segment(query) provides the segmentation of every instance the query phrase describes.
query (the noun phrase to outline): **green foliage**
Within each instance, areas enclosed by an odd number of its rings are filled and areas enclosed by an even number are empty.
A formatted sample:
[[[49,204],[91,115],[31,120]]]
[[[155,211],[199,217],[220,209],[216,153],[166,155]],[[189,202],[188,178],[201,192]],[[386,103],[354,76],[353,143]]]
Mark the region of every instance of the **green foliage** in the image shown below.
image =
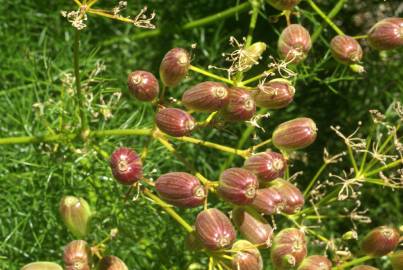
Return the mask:
[[[183,244],[186,233],[163,210],[142,196],[133,203],[131,197],[125,197],[127,189],[113,182],[107,161],[100,152],[111,153],[118,146],[128,146],[140,153],[147,138],[138,136],[93,138],[88,144],[79,139],[64,142],[14,145],[1,145],[0,170],[0,269],[18,269],[26,263],[39,260],[61,262],[63,246],[74,239],[63,226],[58,213],[59,202],[63,195],[72,195],[85,198],[96,212],[88,242],[94,244],[108,236],[111,229],[117,228],[119,232],[116,238],[108,244],[106,252],[121,257],[131,269],[184,269],[193,262],[207,263],[203,254],[192,254],[184,249]],[[133,69],[143,69],[158,74],[159,63],[166,51],[176,46],[190,48],[193,43],[198,44],[192,56],[197,66],[227,66],[221,54],[232,50],[228,43],[229,36],[246,37],[250,16],[245,12],[211,24],[187,30],[180,28],[186,23],[219,12],[237,4],[234,0],[211,1],[207,0],[147,1],[129,2],[129,10],[133,15],[147,3],[149,9],[157,12],[156,24],[161,34],[146,38],[138,36],[151,30],[137,29],[133,26],[90,16],[87,29],[81,32],[80,68],[83,88],[90,101],[86,105],[92,130],[136,128],[152,128],[153,109],[151,105],[136,101],[127,94],[126,77]],[[14,0],[0,2],[0,116],[0,137],[43,135],[79,131],[79,114],[74,97],[72,45],[74,38],[74,29],[60,14],[60,10],[71,10],[75,7],[73,1]],[[313,12],[308,3],[303,1],[294,20],[306,25],[311,32],[323,27],[307,60],[297,68],[296,95],[295,102],[285,109],[272,112],[270,118],[262,121],[261,125],[269,132],[280,123],[299,116],[306,116],[314,119],[320,130],[318,141],[306,151],[310,162],[296,161],[291,173],[304,169],[304,176],[298,179],[304,188],[322,164],[322,153],[325,146],[333,154],[344,150],[342,143],[329,127],[340,125],[347,134],[353,132],[360,120],[369,124],[369,109],[387,111],[392,102],[403,96],[403,82],[402,49],[380,53],[365,49],[364,64],[367,73],[358,75],[333,60],[329,51],[329,41],[335,33]],[[399,224],[403,219],[400,193],[372,185],[365,188],[363,201],[374,223],[358,225],[360,234],[379,224]],[[349,35],[361,35],[369,29],[367,24],[353,26],[359,15],[380,18],[394,15],[400,0],[349,3],[336,18],[337,24]],[[210,179],[217,179],[229,155],[195,145],[173,142],[180,153]],[[144,168],[147,177],[155,178],[164,173],[177,170],[188,171],[187,167],[175,158],[154,140],[150,145]],[[280,29],[285,27],[285,19],[274,24],[268,19],[278,13],[267,5],[258,20],[253,40],[266,42],[269,46],[265,55],[277,56],[276,43]],[[218,129],[199,130],[196,137],[237,148],[239,139],[245,128],[245,124],[234,124]],[[351,228],[351,223],[343,220],[332,219],[326,222],[326,237],[338,237]],[[178,99],[186,88],[206,78],[192,72],[188,79],[167,94]],[[194,221],[196,210],[178,210],[190,224]],[[336,3],[332,1],[317,1],[323,10],[330,11]],[[267,139],[270,133],[256,130],[257,142]],[[247,73],[249,78],[263,71],[259,66]],[[242,158],[234,157],[234,166],[243,164]],[[257,144],[253,139],[249,139],[242,148]],[[370,125],[364,125],[361,131],[364,135],[370,131]],[[347,168],[349,164],[344,164],[333,174]],[[380,6],[386,6],[385,14],[380,14]],[[268,260],[268,252],[263,251],[263,257]],[[107,6],[113,1],[102,1]]]

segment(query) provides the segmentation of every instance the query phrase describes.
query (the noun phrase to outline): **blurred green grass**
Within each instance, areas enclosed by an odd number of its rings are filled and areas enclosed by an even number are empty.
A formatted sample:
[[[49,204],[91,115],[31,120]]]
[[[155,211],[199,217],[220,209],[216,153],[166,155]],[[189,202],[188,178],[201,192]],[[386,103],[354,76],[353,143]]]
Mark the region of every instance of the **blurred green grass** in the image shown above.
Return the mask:
[[[94,139],[88,146],[79,141],[70,143],[1,146],[0,163],[0,269],[18,269],[26,263],[39,260],[61,261],[63,246],[73,239],[62,225],[57,212],[60,198],[64,195],[84,196],[97,211],[89,241],[98,241],[104,238],[112,228],[118,227],[120,234],[108,247],[107,252],[118,256],[125,260],[130,269],[185,269],[192,261],[204,261],[203,256],[186,252],[183,247],[184,231],[156,206],[143,198],[133,203],[124,203],[125,189],[113,182],[107,163],[93,150],[95,145],[110,154],[117,145],[127,145],[140,152],[145,139],[136,137]],[[148,105],[136,102],[128,96],[125,85],[127,74],[134,69],[144,69],[157,73],[160,60],[167,50],[175,46],[190,48],[190,44],[197,43],[193,63],[206,67],[210,64],[223,65],[221,53],[231,51],[227,38],[232,35],[239,38],[247,34],[249,17],[246,13],[203,27],[185,31],[179,29],[180,25],[236,5],[236,0],[210,1],[206,0],[192,1],[181,0],[171,1],[156,0],[129,2],[129,10],[134,13],[146,4],[158,13],[156,23],[162,34],[148,39],[132,40],[134,34],[145,30],[96,17],[89,17],[88,27],[82,34],[81,66],[84,83],[88,83],[87,91],[93,95],[91,129],[151,127],[152,108]],[[60,131],[62,127],[76,129],[77,117],[74,111],[68,84],[62,82],[72,71],[73,28],[60,15],[60,11],[74,9],[72,1],[17,0],[13,1],[0,1],[0,133],[0,137],[21,136]],[[298,69],[301,76],[296,85],[297,92],[294,104],[284,110],[274,112],[263,124],[268,132],[280,122],[302,115],[312,117],[318,123],[320,134],[317,143],[308,150],[309,164],[296,163],[292,171],[303,170],[302,186],[321,164],[322,149],[326,145],[333,153],[341,149],[341,144],[329,129],[329,125],[342,125],[343,129],[353,131],[359,120],[369,120],[368,109],[386,110],[392,101],[402,97],[403,85],[402,50],[381,53],[365,50],[365,65],[367,72],[361,76],[357,76],[331,59],[327,46],[334,33],[326,26],[307,62]],[[375,223],[397,223],[403,220],[399,194],[369,187],[366,199]],[[376,1],[347,5],[336,21],[347,33],[360,34],[367,30],[366,26],[354,27],[353,15],[368,12],[376,15],[380,5],[387,5],[384,16],[392,16],[400,1]],[[228,157],[212,150],[177,143],[180,151],[206,175],[213,179],[218,178],[220,166]],[[148,176],[155,177],[169,171],[188,169],[176,160],[157,143],[152,143],[145,167]],[[241,124],[219,130],[203,130],[198,135],[209,140],[235,146],[245,126]],[[284,25],[283,21],[273,25],[261,16],[258,22],[255,39],[268,42],[270,54],[275,55],[278,32]],[[300,12],[305,15],[297,19],[311,30],[323,23],[302,1]],[[123,95],[119,102],[111,102],[112,119],[103,119],[101,98],[107,102],[119,92]],[[329,236],[341,234],[352,225],[335,220],[328,223]],[[169,94],[178,98],[185,88],[204,79],[192,73],[190,78]],[[189,223],[193,221],[197,210],[181,211]],[[101,64],[106,68],[90,80],[84,80]],[[330,10],[336,1],[319,1],[324,10]],[[262,15],[267,17],[277,12],[267,8]],[[258,130],[258,136],[265,139],[268,135]],[[100,5],[112,6],[111,2],[101,1]],[[115,41],[107,46],[101,45],[110,40]],[[241,165],[241,159],[235,159],[235,165]],[[365,225],[361,227],[363,232],[369,228]]]

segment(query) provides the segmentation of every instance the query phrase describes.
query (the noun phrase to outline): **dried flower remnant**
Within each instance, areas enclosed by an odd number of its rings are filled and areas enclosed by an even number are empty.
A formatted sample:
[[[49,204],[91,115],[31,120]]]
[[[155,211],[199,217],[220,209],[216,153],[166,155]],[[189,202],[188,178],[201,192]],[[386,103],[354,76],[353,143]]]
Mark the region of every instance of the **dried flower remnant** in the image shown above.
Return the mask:
[[[358,137],[354,137],[357,133],[360,127],[359,127],[351,134],[349,136],[345,136],[344,134],[340,132],[340,126],[335,126],[337,127],[331,126],[330,128],[340,137],[343,139],[345,144],[355,150],[361,150],[366,148],[366,140]]]

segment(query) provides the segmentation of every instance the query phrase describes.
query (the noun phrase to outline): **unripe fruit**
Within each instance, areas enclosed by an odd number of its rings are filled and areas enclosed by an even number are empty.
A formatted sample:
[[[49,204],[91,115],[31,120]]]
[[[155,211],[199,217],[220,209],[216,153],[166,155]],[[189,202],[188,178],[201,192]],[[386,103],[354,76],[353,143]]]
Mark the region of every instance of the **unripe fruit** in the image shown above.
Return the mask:
[[[252,202],[256,194],[256,189],[258,188],[259,184],[257,177],[251,172],[245,169],[239,168],[231,168],[222,172],[220,176],[218,189],[218,193],[226,200],[232,203],[241,205],[248,204]]]
[[[128,268],[124,262],[122,260],[115,256],[105,256],[107,257],[103,257],[99,263],[99,267],[98,270],[128,270]]]
[[[166,108],[159,110],[156,116],[156,124],[160,130],[172,136],[177,137],[181,137],[187,135],[195,128],[196,124],[194,118],[188,113],[182,110],[174,108]]]
[[[257,42],[244,49],[241,49],[240,53],[239,62],[239,66],[242,68],[239,70],[244,72],[250,69],[253,65],[258,64],[258,62],[261,56],[265,50],[266,50],[267,46],[264,42]]]
[[[297,270],[331,270],[332,268],[332,264],[330,260],[326,257],[324,256],[314,255],[305,258],[300,265]]]
[[[255,102],[249,93],[243,89],[238,87],[234,87],[229,89],[229,101],[226,107],[223,109],[222,114],[227,121],[245,121],[251,119],[256,111],[256,106]]]
[[[273,180],[279,177],[282,177],[287,166],[286,160],[284,158],[281,154],[276,152],[266,151],[267,152],[262,152],[251,156],[246,160],[244,164],[244,168],[254,173],[258,177],[260,181],[264,182],[268,182]]]
[[[228,217],[223,213],[219,210],[214,208],[210,208],[202,211],[197,216],[195,224],[196,231],[199,238],[205,247],[211,250],[217,250],[221,249],[226,248],[232,245],[236,238],[236,232]]]
[[[272,240],[273,230],[271,226],[261,216],[249,213],[248,211],[240,207],[235,207],[232,212],[232,218],[234,223],[241,233],[242,236],[249,241],[254,244],[259,245],[264,248],[267,248],[271,246]]]
[[[162,175],[158,178],[155,184],[156,189],[160,197],[165,201],[173,205],[180,207],[187,207],[185,208],[195,207],[203,204],[206,196],[205,188],[199,181],[196,177],[190,174],[182,172],[173,172]]]
[[[281,34],[279,38],[278,45],[278,49],[281,57],[287,61],[287,62],[291,61],[292,63],[296,64],[300,62],[305,59],[312,45],[310,35],[308,31],[302,26],[298,24],[291,24],[284,29]]]
[[[68,270],[90,270],[90,250],[86,241],[80,240],[75,240],[71,242],[64,248],[63,258],[65,265],[65,269]]]
[[[297,229],[293,228],[288,228],[281,231],[275,236],[273,242],[273,246],[271,249],[271,258],[272,262],[276,269],[281,270],[286,270],[291,269],[298,266],[303,260],[307,253],[307,250],[305,236],[302,232]]]
[[[187,74],[190,64],[191,58],[189,53],[185,49],[179,48],[174,48],[166,53],[161,63],[159,71],[160,73],[160,78],[165,86],[173,87],[178,85]]]
[[[403,268],[403,250],[400,250],[393,253],[389,256],[393,270],[402,270]]]
[[[354,64],[360,62],[363,56],[363,52],[361,47],[357,40],[349,36],[343,35],[336,35],[331,41],[330,46],[332,54],[335,59],[341,63],[346,64]]]
[[[266,188],[257,190],[256,196],[254,200],[251,205],[259,212],[264,214],[266,215],[270,215],[278,213],[284,208],[284,205],[283,198],[279,191],[272,187],[268,187],[270,188]]]
[[[296,150],[305,148],[312,144],[315,140],[317,136],[317,128],[315,123],[312,119],[304,117],[300,117],[283,123],[276,127],[272,135],[272,140],[274,145],[278,148],[284,150]]]
[[[270,109],[280,109],[285,107],[292,102],[295,93],[295,89],[289,81],[284,79],[274,79],[265,83],[252,92],[252,95],[255,101],[257,106]]]
[[[138,154],[134,150],[124,147],[120,147],[113,152],[111,156],[110,163],[111,170],[114,177],[120,184],[127,185],[131,185],[138,181],[142,178],[143,174],[142,166],[142,162]]]
[[[378,270],[380,269],[371,266],[365,265],[359,265],[361,266],[357,266],[351,269],[352,270]]]
[[[290,10],[300,2],[300,0],[267,0],[268,3],[275,8],[282,11],[285,10]]]
[[[289,214],[293,214],[299,211],[300,211],[304,204],[304,197],[301,191],[295,186],[289,182],[282,179],[276,179],[276,180],[272,182],[272,188],[279,192],[281,196],[283,201],[283,205],[282,212]]]
[[[403,18],[394,17],[390,18],[386,18],[378,22],[369,30],[368,35],[368,41],[370,46],[375,49],[380,50],[388,50],[395,49],[403,45]]]
[[[32,262],[34,263],[30,263],[22,267],[21,270],[63,270],[63,268],[59,265],[55,263],[51,262]]]
[[[233,256],[232,263],[232,270],[263,270],[263,263],[261,255],[258,249],[251,243],[245,240],[238,240],[233,245],[231,251],[236,252]]]
[[[86,201],[82,198],[78,198],[73,196],[66,196],[61,199],[59,210],[62,219],[65,225],[74,236],[78,238],[84,238],[88,233],[88,229],[90,220],[92,215],[90,207]]]
[[[187,108],[195,111],[210,112],[216,111],[222,108],[228,104],[229,96],[228,89],[225,84],[217,82],[213,82],[207,81],[198,84],[185,91],[182,97],[182,102]]]
[[[135,96],[138,100],[143,101],[152,101],[158,96],[159,92],[159,85],[158,81],[152,73],[145,71],[140,70],[136,70],[129,74],[128,79],[128,87],[131,94]]]
[[[399,236],[399,231],[395,228],[387,226],[381,226],[374,229],[367,234],[361,243],[361,248],[363,252],[367,255],[375,257],[379,257],[385,255],[394,250],[397,246],[399,242],[400,234]]]

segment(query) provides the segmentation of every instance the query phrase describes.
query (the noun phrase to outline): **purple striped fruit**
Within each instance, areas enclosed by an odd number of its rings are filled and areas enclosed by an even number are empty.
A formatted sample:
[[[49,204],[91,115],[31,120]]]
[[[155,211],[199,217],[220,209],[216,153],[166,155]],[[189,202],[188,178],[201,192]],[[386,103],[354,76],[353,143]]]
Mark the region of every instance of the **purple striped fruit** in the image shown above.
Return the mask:
[[[199,181],[196,177],[190,174],[182,172],[173,172],[162,175],[158,178],[155,184],[156,189],[160,197],[165,201],[175,206],[189,208],[198,206],[203,204],[206,196],[205,188]]]
[[[159,92],[159,85],[158,81],[152,73],[146,71],[140,70],[136,70],[129,74],[128,79],[128,87],[131,94],[135,96],[138,100],[143,101],[152,101],[158,96]]]
[[[265,83],[252,92],[252,95],[255,101],[257,106],[270,109],[280,109],[285,107],[290,104],[293,100],[295,92],[295,89],[289,81],[284,79],[274,79]]]
[[[281,230],[275,237],[273,241],[273,245],[271,249],[271,258],[272,262],[276,269],[281,270],[285,270],[292,269],[298,267],[303,260],[307,254],[307,248],[306,243],[305,236],[302,232],[297,229],[293,228],[289,228]]]
[[[232,203],[241,205],[248,204],[252,202],[256,194],[256,189],[258,188],[259,184],[257,177],[251,172],[245,169],[239,168],[231,168],[222,172],[220,176],[218,189],[218,193],[226,200]]]
[[[222,114],[227,121],[244,121],[248,120],[252,118],[256,111],[256,106],[255,102],[249,93],[245,90],[241,88],[237,87],[229,88],[229,101],[226,107],[223,109]]]
[[[355,64],[361,61],[363,54],[362,48],[361,47],[357,40],[349,36],[343,35],[337,35],[331,40],[330,47],[332,54],[335,59],[341,63],[346,64]]]
[[[291,62],[295,64],[299,63],[305,59],[312,46],[312,44],[309,32],[302,26],[298,24],[291,24],[284,29],[280,35],[278,43],[278,48],[280,56],[288,62]]]
[[[388,226],[380,226],[370,231],[364,238],[361,243],[361,248],[364,253],[369,256],[378,257],[383,256],[389,253],[395,249],[399,243],[400,236],[399,232],[396,228]]]
[[[194,118],[190,114],[185,111],[179,109],[173,108],[165,108],[160,110],[159,110],[156,116],[156,124],[160,130],[164,132],[169,135],[176,137],[181,137],[187,135],[189,135],[196,125]]]
[[[88,234],[89,230],[89,225],[92,214],[89,204],[82,198],[71,196],[66,196],[61,199],[59,209],[60,215],[65,225],[68,229],[75,237],[80,238],[84,237]]]
[[[403,18],[394,17],[388,18],[382,20],[378,22],[369,30],[368,35],[368,42],[371,47],[378,50],[388,50],[395,49],[399,47],[403,46]]]
[[[211,112],[219,110],[228,104],[229,96],[228,89],[225,84],[217,82],[213,82],[207,81],[198,84],[185,91],[182,97],[182,102],[188,109],[196,111]]]
[[[261,255],[259,251],[253,244],[248,241],[244,240],[237,240],[233,245],[231,250],[235,253],[232,260],[232,270],[263,270],[263,263]]]
[[[233,209],[232,216],[233,221],[235,225],[238,229],[243,237],[252,243],[258,245],[263,248],[267,248],[271,246],[272,240],[273,230],[271,226],[267,222],[264,218],[257,214],[253,214],[244,209],[245,208],[237,207]]]
[[[274,188],[272,187],[267,187],[269,188],[258,189],[255,198],[251,205],[259,212],[264,214],[266,215],[270,215],[279,213],[284,207],[283,197],[282,197],[281,193]]]
[[[331,270],[332,268],[332,264],[330,260],[327,257],[318,255],[314,255],[305,258],[300,265],[297,270]]]
[[[44,262],[35,262],[27,264],[22,267],[21,270],[63,270],[63,268],[59,265],[55,263],[51,262],[46,262],[42,261]]]
[[[236,232],[229,218],[223,213],[219,210],[215,208],[211,208],[201,211],[197,216],[195,224],[196,231],[199,238],[203,244],[207,249],[214,250],[218,250],[230,247],[234,242],[236,238]]]
[[[304,117],[300,117],[283,123],[276,127],[272,135],[272,140],[274,145],[278,148],[284,150],[296,150],[305,148],[312,144],[316,140],[317,134],[317,128],[315,123],[312,119]]]
[[[75,240],[71,242],[64,248],[63,259],[63,260],[65,264],[65,269],[68,270],[90,270],[90,249],[86,241],[80,240]]]
[[[104,256],[100,261],[98,270],[128,270],[128,268],[124,262],[122,260],[115,256]]]
[[[268,3],[275,8],[281,11],[286,10],[290,10],[300,2],[300,0],[267,0]]]
[[[181,48],[174,48],[166,53],[160,65],[159,74],[160,72],[160,78],[165,86],[174,87],[178,85],[187,74],[190,65],[191,57],[189,53],[185,49]]]
[[[142,166],[142,162],[138,154],[134,150],[124,147],[120,147],[113,152],[111,156],[110,163],[111,170],[114,177],[118,182],[124,185],[131,185],[138,181],[142,178],[143,174]]]
[[[272,182],[272,188],[279,192],[281,196],[283,201],[283,205],[282,212],[289,214],[293,214],[299,211],[300,211],[304,204],[304,197],[301,191],[295,186],[289,182],[282,179],[276,179],[276,180]]]
[[[268,182],[273,180],[279,177],[282,177],[287,166],[287,163],[282,154],[275,152],[269,151],[262,152],[251,156],[246,160],[244,164],[244,168],[254,173],[258,177],[260,181],[264,182]]]

